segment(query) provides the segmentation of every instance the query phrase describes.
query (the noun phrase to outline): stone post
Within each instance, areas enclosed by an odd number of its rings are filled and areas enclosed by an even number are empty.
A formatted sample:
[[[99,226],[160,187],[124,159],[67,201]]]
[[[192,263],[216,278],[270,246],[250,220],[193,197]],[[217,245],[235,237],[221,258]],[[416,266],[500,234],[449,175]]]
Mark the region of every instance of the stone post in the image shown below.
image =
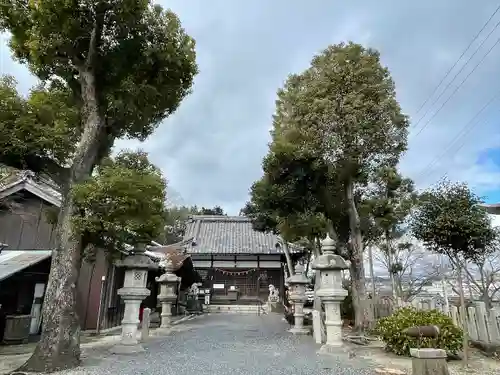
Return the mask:
[[[148,271],[149,270],[157,269],[157,265],[145,254],[145,244],[137,246],[131,253],[122,260],[116,262],[116,266],[125,268],[125,275],[124,284],[122,288],[117,291],[124,302],[125,306],[123,319],[121,323],[122,327],[121,338],[119,343],[110,350],[114,353],[121,354],[140,352],[144,350],[138,339],[138,330],[140,306],[141,302],[152,293],[146,288]]]
[[[412,375],[449,375],[449,371],[448,366],[446,361],[447,357],[446,351],[442,349],[426,348],[421,349],[411,348],[410,352],[412,359]]]
[[[304,274],[304,267],[298,263],[295,267],[295,274],[287,279],[289,286],[289,300],[293,303],[294,307],[294,326],[289,331],[294,334],[309,334],[309,329],[305,328],[303,323],[304,321],[304,304],[307,300],[306,291],[306,285],[310,282]]]
[[[320,283],[318,290],[316,292],[316,296],[320,298],[325,307],[325,313],[326,341],[319,352],[329,352],[331,348],[342,346],[342,331],[341,304],[349,292],[342,287],[342,271],[348,268],[345,261],[341,256],[334,254],[336,242],[327,235],[325,239],[321,241],[322,253],[313,263],[312,268],[317,270],[316,277],[319,277]]]
[[[176,286],[180,279],[173,273],[173,269],[172,262],[168,260],[163,261],[159,264],[165,269],[165,273],[155,279],[160,285],[160,292],[158,296],[158,300],[161,304],[161,321],[160,328],[169,328],[171,325],[171,309],[172,304],[176,299]]]
[[[141,341],[145,341],[149,336],[150,322],[150,317],[151,309],[146,307],[143,311],[142,319],[141,332]]]

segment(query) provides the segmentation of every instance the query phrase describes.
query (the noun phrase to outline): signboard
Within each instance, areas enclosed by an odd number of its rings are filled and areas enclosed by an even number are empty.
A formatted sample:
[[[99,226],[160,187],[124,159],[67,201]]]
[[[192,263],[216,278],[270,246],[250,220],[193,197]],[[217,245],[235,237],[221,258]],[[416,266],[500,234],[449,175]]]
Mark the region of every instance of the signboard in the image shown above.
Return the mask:
[[[213,284],[213,289],[225,289],[225,284]]]

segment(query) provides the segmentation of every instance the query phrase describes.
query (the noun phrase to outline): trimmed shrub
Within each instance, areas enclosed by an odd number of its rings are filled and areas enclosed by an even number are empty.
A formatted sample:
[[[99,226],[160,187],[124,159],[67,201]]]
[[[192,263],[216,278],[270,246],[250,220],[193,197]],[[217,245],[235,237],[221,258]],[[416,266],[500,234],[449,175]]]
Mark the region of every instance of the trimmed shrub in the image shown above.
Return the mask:
[[[390,316],[383,318],[378,321],[374,331],[380,337],[386,346],[386,350],[394,353],[398,355],[410,355],[410,348],[435,348],[444,349],[451,354],[455,354],[462,349],[462,341],[463,333],[460,327],[455,326],[451,318],[437,310],[430,310],[424,311],[415,309],[410,307],[399,309]],[[403,333],[405,329],[416,326],[424,326],[426,325],[434,325],[439,327],[440,331],[439,337],[435,339],[431,338],[413,338]]]

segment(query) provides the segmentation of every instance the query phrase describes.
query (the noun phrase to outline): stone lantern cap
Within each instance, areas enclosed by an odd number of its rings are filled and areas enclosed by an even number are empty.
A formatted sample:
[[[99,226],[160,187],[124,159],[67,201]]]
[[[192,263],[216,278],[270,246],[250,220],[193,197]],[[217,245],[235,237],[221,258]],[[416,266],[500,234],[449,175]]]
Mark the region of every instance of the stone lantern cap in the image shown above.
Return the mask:
[[[158,269],[158,265],[148,256],[144,253],[144,249],[140,246],[139,246],[133,250],[131,250],[129,254],[123,259],[116,261],[115,264],[117,267],[121,267],[129,269],[140,269],[153,270]]]
[[[155,278],[156,282],[160,283],[161,284],[173,284],[178,282],[181,279],[174,274],[169,272],[167,272]]]
[[[312,269],[325,270],[344,270],[348,268],[346,261],[339,255],[335,254],[323,254],[314,261],[312,265]]]
[[[334,254],[336,244],[334,240],[327,234],[326,238],[321,241],[321,245],[323,254],[313,261],[312,267],[313,269],[324,270],[343,270],[349,268],[346,262],[340,255]]]
[[[299,264],[298,263],[295,267],[295,274],[290,277],[287,279],[287,283],[294,285],[301,284],[307,284],[311,281],[304,275],[304,266]]]
[[[336,242],[330,237],[328,233],[327,233],[326,237],[321,242],[321,247],[323,251],[329,251],[333,252],[335,249]]]

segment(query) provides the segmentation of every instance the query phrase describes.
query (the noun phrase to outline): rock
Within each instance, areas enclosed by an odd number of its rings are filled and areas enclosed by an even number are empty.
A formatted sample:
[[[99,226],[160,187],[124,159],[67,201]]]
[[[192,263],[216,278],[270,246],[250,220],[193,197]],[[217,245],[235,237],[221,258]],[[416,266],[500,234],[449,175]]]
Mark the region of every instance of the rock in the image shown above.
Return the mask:
[[[433,325],[429,325],[427,326],[417,326],[405,329],[403,332],[404,333],[411,337],[417,337],[415,338],[423,337],[436,338],[440,335],[440,331],[439,327]]]
[[[366,337],[362,336],[346,336],[344,339],[345,341],[359,345],[365,346],[369,344],[369,340]]]
[[[475,348],[479,349],[482,354],[488,357],[496,357],[500,355],[500,343],[488,343],[481,341],[479,341],[471,340],[471,346],[475,347]]]

